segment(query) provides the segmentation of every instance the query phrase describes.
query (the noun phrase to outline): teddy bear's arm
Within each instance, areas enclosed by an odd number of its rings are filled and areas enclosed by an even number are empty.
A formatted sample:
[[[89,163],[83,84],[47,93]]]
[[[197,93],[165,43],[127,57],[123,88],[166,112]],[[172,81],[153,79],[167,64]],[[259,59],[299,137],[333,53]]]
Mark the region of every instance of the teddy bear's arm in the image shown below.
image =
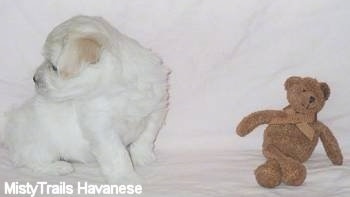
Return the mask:
[[[343,157],[340,148],[336,139],[328,127],[323,124],[324,123],[318,122],[318,128],[320,132],[320,138],[321,140],[328,157],[332,162],[335,165],[342,165],[343,161]]]
[[[248,134],[253,130],[260,125],[265,124],[267,124],[271,122],[271,120],[277,117],[285,117],[286,115],[287,114],[283,111],[279,110],[264,110],[262,111],[258,111],[251,114],[243,118],[243,119],[238,125],[236,129],[237,134],[240,136],[244,136]]]

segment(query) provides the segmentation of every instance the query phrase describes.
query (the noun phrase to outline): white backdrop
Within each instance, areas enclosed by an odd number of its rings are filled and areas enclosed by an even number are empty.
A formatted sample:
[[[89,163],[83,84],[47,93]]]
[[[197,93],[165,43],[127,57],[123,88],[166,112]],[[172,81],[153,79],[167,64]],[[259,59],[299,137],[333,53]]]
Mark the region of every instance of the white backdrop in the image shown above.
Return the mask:
[[[284,186],[275,195],[295,195],[294,191],[299,192],[309,191],[309,196],[324,194],[335,195],[331,192],[345,191],[344,196],[350,192],[350,175],[350,135],[349,131],[350,103],[349,79],[350,67],[350,1],[344,0],[215,0],[147,0],[143,1],[117,0],[41,0],[0,0],[0,40],[0,111],[3,112],[29,98],[34,92],[32,78],[35,69],[42,61],[41,48],[47,35],[54,26],[77,14],[102,16],[122,32],[137,40],[143,45],[158,53],[172,71],[170,80],[171,88],[171,104],[166,126],[162,130],[157,143],[158,161],[150,167],[139,169],[140,173],[152,177],[145,187],[145,195],[156,196],[229,196],[233,194],[248,195],[271,195],[268,190],[264,190],[256,185],[252,171],[264,160],[260,154],[263,126],[245,138],[235,136],[234,129],[241,118],[251,112],[263,109],[280,109],[287,104],[283,84],[286,78],[292,75],[311,76],[328,83],[331,88],[331,97],[319,115],[319,119],[328,125],[337,137],[345,155],[345,165],[341,167],[332,167],[320,146],[308,164],[309,176],[306,182],[313,190],[305,186],[296,189]],[[23,180],[35,180],[18,172],[4,159],[2,181],[19,177]],[[74,175],[51,180],[67,180],[74,181],[88,177],[83,168]],[[0,153],[6,158],[6,150]]]

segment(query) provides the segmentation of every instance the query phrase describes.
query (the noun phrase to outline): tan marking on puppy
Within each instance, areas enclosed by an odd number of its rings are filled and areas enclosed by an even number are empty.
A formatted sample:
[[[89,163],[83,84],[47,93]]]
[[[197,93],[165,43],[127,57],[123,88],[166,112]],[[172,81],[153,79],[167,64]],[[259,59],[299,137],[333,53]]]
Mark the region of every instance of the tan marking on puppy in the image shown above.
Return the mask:
[[[69,78],[80,72],[83,64],[93,64],[97,63],[100,57],[101,45],[93,38],[85,37],[87,38],[81,38],[71,41],[64,47],[63,52],[60,58],[59,65],[60,70],[59,72],[61,77],[65,79]]]

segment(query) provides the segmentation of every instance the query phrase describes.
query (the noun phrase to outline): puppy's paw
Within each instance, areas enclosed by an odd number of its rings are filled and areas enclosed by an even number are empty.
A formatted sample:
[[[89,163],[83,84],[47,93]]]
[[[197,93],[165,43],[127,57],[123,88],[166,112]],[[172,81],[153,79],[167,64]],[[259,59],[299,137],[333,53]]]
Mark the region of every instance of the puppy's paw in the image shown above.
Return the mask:
[[[140,144],[131,144],[130,147],[130,154],[134,165],[143,166],[152,163],[156,158],[155,154],[153,150],[153,146],[146,145]]]
[[[134,185],[141,184],[143,181],[141,177],[137,174],[135,172],[131,172],[127,174],[116,174],[113,176],[111,176],[107,177],[107,180],[108,184],[115,185]]]
[[[73,165],[69,163],[64,161],[54,161],[56,162],[45,164],[35,165],[31,165],[30,168],[36,173],[44,174],[49,175],[66,175],[72,173],[74,170]]]

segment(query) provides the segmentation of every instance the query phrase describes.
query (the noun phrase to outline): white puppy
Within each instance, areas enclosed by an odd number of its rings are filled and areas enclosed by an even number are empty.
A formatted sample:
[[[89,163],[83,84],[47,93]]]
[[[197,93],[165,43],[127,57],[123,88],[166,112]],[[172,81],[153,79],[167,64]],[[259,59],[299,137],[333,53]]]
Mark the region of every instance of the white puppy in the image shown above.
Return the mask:
[[[8,114],[3,140],[16,166],[29,168],[38,173],[61,175],[69,173],[73,171],[70,161],[87,162],[97,160],[104,176],[109,183],[121,183],[126,179],[130,182],[136,175],[132,165],[143,165],[156,159],[153,150],[156,137],[167,113],[168,100],[167,81],[169,70],[163,66],[161,60],[150,51],[142,47],[135,41],[120,33],[103,19],[98,17],[77,16],[59,25],[49,34],[43,49],[44,61],[37,70],[33,78],[36,86],[37,94],[18,109],[13,111]]]

